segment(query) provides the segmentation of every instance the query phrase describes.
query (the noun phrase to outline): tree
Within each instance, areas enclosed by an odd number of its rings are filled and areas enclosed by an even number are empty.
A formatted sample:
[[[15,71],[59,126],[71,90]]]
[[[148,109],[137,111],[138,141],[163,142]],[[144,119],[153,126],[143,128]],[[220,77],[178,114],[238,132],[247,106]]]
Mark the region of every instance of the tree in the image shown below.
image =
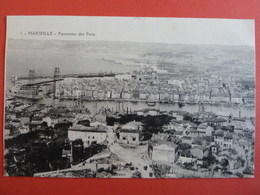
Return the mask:
[[[208,166],[215,163],[217,161],[215,157],[213,156],[215,155],[212,155],[211,151],[208,156],[203,158],[203,161],[206,162],[207,166]]]
[[[254,171],[252,167],[248,166],[244,169],[243,174],[251,175],[254,175]]]
[[[180,143],[178,147],[179,150],[184,151],[190,149],[191,149],[191,145],[186,143]]]
[[[88,120],[82,120],[77,123],[85,126],[88,127],[90,126],[90,121]]]
[[[137,170],[137,171],[133,173],[132,178],[141,178],[142,176],[141,177],[141,172]]]
[[[84,159],[83,150],[84,152],[84,147],[82,139],[78,139],[72,142],[72,146],[73,162],[80,162]]]
[[[229,161],[228,160],[224,158],[225,159],[222,159],[220,163],[222,167],[223,170],[226,171],[228,166],[229,166]]]

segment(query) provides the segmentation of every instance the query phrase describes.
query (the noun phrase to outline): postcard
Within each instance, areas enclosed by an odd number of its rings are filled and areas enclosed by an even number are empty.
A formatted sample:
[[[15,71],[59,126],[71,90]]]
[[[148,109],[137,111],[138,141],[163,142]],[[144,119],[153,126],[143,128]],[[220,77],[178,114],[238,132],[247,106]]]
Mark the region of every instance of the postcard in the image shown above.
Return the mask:
[[[48,16],[7,16],[7,23],[5,78],[4,151],[4,176],[100,178],[249,178],[254,177],[255,109],[255,37],[254,20],[244,19],[170,18],[135,17]]]

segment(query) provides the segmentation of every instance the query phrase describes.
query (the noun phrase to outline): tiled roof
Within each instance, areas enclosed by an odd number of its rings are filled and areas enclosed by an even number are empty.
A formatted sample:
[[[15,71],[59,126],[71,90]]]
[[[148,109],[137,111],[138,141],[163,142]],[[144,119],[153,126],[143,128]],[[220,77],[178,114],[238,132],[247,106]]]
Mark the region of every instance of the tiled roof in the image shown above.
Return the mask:
[[[224,131],[222,130],[216,130],[214,133],[215,136],[224,136]]]
[[[69,128],[69,131],[78,131],[93,132],[107,132],[103,129],[100,129],[96,127],[87,127],[83,125],[77,124]]]

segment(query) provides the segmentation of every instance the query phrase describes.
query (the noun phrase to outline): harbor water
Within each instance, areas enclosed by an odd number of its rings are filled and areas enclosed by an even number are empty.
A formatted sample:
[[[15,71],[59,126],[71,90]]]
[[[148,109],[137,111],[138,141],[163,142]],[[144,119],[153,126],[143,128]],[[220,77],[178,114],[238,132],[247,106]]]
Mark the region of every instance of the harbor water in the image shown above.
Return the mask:
[[[176,103],[175,104],[163,103],[158,103],[154,106],[148,106],[146,102],[142,102],[120,101],[83,101],[81,105],[82,107],[86,108],[92,112],[97,112],[101,109],[110,109],[111,111],[118,112],[126,111],[128,109],[129,112],[133,112],[139,110],[148,108],[153,109],[157,109],[161,111],[172,111],[170,110],[179,111],[186,111],[190,113],[194,113],[198,112],[200,108],[198,104],[193,105],[187,104],[181,107]],[[235,117],[249,117],[255,117],[255,110],[247,107],[220,105],[216,106],[207,104],[205,104],[203,109],[207,112],[212,112],[218,115],[227,116],[231,114]],[[73,107],[76,103],[71,100],[62,100],[56,99],[46,98],[39,101],[38,103],[47,104],[45,105],[62,106]]]

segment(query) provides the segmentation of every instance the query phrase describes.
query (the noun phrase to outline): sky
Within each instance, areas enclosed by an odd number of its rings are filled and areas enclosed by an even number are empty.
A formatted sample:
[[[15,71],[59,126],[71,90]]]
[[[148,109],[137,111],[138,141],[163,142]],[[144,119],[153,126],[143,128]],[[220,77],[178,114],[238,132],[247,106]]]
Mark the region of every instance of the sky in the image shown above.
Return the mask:
[[[73,16],[8,16],[7,21],[7,38],[24,39],[49,40],[80,40],[103,41],[119,41],[142,42],[164,43],[173,44],[189,44],[240,45],[255,46],[255,24],[254,20],[244,19],[206,19],[184,18],[163,18],[141,17],[107,17]],[[60,36],[58,32],[65,33],[77,33],[81,32],[85,34],[87,32],[96,34],[93,36]],[[28,32],[33,32],[36,31],[51,31],[55,34],[51,36],[28,35]]]

